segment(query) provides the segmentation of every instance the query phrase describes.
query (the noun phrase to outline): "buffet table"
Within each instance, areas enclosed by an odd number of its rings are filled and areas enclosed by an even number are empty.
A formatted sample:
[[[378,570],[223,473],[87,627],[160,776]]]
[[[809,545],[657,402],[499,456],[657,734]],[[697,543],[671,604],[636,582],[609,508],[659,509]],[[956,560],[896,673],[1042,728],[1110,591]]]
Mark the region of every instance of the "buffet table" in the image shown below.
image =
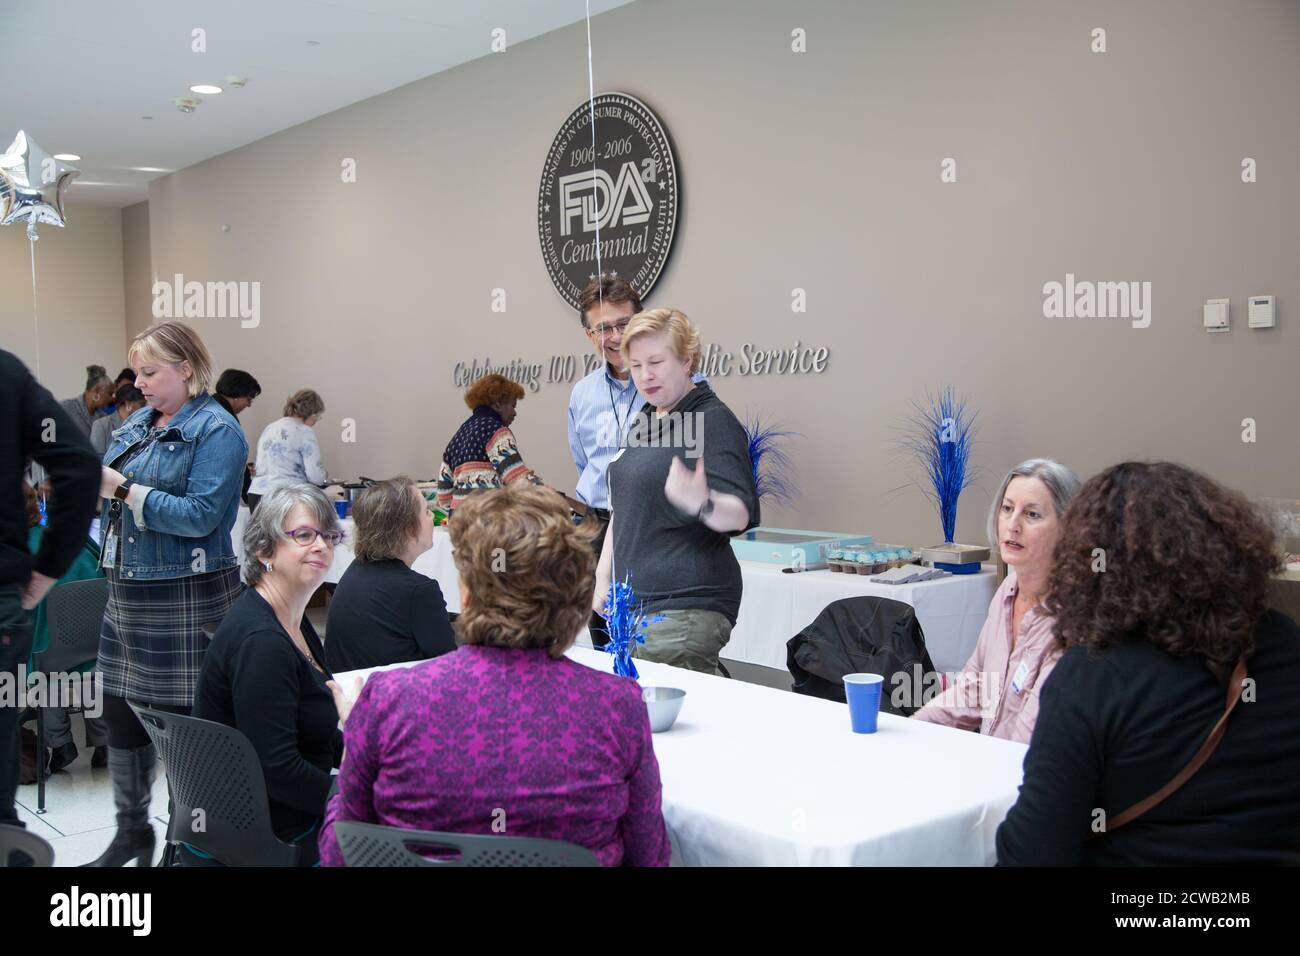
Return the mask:
[[[994,833],[1018,794],[1026,745],[882,713],[876,735],[852,734],[846,705],[640,660],[641,684],[677,687],[687,691],[681,714],[671,730],[653,736],[663,787],[662,807],[676,863],[699,866],[851,865],[860,866],[985,866],[995,863]],[[569,658],[607,672],[612,668],[608,654],[574,646]],[[366,678],[373,670],[335,675],[350,693],[354,677]]]
[[[821,570],[786,574],[776,566],[760,562],[740,561],[745,589],[736,626],[722,658],[786,671],[786,642],[811,623],[831,601],[872,594],[910,604],[917,613],[935,669],[944,672],[960,671],[973,651],[996,586],[995,572],[988,566],[978,574],[955,576],[918,584],[894,586],[874,584],[865,576]],[[458,581],[449,536],[445,526],[434,529],[433,547],[414,562],[414,569],[438,581],[450,612],[460,612]],[[325,580],[335,584],[355,557],[347,539],[336,549],[334,562]],[[242,553],[242,532],[248,510],[241,507],[233,533],[237,555]],[[349,518],[340,523],[350,535],[354,524]]]

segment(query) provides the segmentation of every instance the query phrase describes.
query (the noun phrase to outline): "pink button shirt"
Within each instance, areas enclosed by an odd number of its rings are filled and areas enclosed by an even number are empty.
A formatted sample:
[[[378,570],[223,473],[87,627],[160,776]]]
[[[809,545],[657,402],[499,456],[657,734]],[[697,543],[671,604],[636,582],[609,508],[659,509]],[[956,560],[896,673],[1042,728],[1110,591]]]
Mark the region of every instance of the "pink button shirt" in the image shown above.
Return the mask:
[[[1059,657],[1054,639],[1051,619],[1039,605],[1026,612],[1021,622],[1020,633],[1013,646],[1012,631],[1014,602],[1018,589],[1013,569],[994,595],[974,653],[961,673],[949,687],[914,714],[914,718],[965,729],[978,729],[983,734],[1028,743],[1037,717],[1040,690]]]

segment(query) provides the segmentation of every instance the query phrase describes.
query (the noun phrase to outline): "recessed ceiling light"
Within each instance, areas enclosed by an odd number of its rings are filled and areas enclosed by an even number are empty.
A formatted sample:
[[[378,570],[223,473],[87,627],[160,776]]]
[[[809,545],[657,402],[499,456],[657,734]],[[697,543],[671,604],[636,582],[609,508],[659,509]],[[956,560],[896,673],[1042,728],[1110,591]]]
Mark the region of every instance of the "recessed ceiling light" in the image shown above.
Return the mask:
[[[223,92],[221,87],[209,84],[197,84],[189,88],[191,92],[202,95],[217,95]]]
[[[76,154],[68,153],[53,154],[54,159],[67,162],[75,162],[81,160],[81,156]]]

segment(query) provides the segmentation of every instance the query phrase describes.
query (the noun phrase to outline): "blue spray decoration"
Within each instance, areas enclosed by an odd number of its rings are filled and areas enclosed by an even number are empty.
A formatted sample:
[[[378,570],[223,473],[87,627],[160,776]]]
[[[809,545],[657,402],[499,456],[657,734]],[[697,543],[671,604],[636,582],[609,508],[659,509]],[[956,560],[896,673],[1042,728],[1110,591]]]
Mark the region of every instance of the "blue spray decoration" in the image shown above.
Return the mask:
[[[644,614],[644,604],[637,599],[627,575],[623,579],[612,584],[605,603],[607,630],[609,640],[604,649],[614,657],[614,674],[635,679],[639,676],[632,657],[634,645],[645,642],[644,631],[648,625],[664,620],[664,615],[659,614],[649,618]]]
[[[748,442],[748,451],[757,494],[760,500],[768,500],[782,504],[790,504],[796,496],[796,488],[793,476],[793,465],[783,446],[786,440],[797,433],[764,422],[759,414],[748,415],[744,424]]]
[[[951,386],[942,386],[936,399],[927,392],[925,405],[913,402],[914,413],[904,423],[898,445],[922,467],[926,481],[921,491],[936,504],[940,517],[945,543],[953,543],[958,499],[963,491],[975,481],[976,475],[969,462],[975,439],[977,414],[970,411],[964,398],[959,397]]]

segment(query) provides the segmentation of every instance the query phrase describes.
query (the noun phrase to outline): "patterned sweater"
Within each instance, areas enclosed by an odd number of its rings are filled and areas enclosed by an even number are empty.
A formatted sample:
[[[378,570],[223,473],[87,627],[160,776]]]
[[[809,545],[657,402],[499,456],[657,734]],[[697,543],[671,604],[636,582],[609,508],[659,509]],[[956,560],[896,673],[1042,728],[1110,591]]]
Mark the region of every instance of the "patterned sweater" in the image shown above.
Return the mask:
[[[445,449],[437,485],[437,505],[444,510],[453,510],[470,494],[476,491],[500,487],[521,479],[540,485],[542,481],[522,460],[513,433],[493,407],[484,405],[476,407],[470,418],[462,424]]]
[[[589,848],[604,866],[667,866],[672,852],[661,808],[661,781],[645,704],[636,681],[604,673],[567,658],[552,660],[544,650],[464,645],[427,663],[371,675],[358,697],[343,730],[346,746],[336,794],[329,801],[319,843],[322,866],[344,865],[333,827],[337,821],[357,821],[410,829],[565,840]]]

